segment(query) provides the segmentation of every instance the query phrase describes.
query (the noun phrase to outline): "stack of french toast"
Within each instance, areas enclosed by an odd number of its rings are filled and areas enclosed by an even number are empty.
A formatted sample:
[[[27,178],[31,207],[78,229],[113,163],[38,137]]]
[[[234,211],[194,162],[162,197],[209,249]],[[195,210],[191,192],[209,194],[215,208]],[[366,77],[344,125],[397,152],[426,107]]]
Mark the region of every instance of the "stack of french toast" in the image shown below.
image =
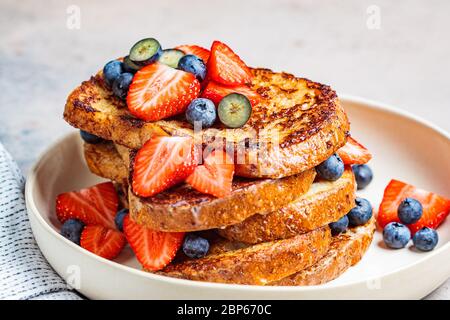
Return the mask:
[[[343,228],[333,228],[333,224],[343,219],[355,206],[356,184],[351,165],[360,162],[351,151],[358,145],[350,136],[349,120],[335,92],[330,87],[285,73],[246,67],[246,88],[235,84],[236,92],[252,92],[251,114],[246,122],[238,127],[229,127],[219,121],[198,131],[186,118],[183,111],[157,118],[143,116],[150,100],[159,93],[149,90],[142,96],[134,93],[151,83],[141,84],[146,73],[170,72],[163,68],[154,71],[156,62],[140,68],[135,54],[133,61],[137,66],[126,100],[119,98],[101,71],[75,89],[68,98],[64,113],[65,120],[88,136],[84,143],[85,160],[91,172],[114,183],[127,214],[123,222],[123,233],[145,270],[167,276],[200,281],[257,285],[317,285],[333,280],[361,259],[372,241],[375,225],[373,216],[363,223],[351,223]],[[230,52],[213,46],[209,55],[216,54],[216,59],[206,58],[207,75],[201,84],[195,95],[203,97],[211,82],[234,91],[229,75],[236,67],[231,56],[228,70],[220,65]],[[172,166],[172,154],[181,151],[176,141],[190,142],[195,148],[196,165]],[[333,157],[343,169],[319,167]],[[137,108],[131,95],[148,99]],[[213,163],[210,156],[219,154],[226,163]],[[185,46],[183,51],[188,55],[190,46]],[[168,178],[169,173],[183,178]],[[190,100],[180,109],[186,110]],[[183,153],[182,159],[190,158]]]

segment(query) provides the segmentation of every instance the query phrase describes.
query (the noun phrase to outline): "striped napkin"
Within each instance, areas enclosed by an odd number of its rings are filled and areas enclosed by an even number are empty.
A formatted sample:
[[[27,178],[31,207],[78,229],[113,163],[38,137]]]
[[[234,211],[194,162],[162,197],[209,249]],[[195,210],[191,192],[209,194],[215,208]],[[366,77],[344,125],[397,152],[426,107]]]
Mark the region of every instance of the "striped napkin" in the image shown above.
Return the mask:
[[[24,190],[25,181],[18,167],[0,142],[0,299],[24,299],[77,300],[81,299],[77,294],[69,290],[67,285],[50,266],[41,253],[34,239],[29,222],[25,205]]]

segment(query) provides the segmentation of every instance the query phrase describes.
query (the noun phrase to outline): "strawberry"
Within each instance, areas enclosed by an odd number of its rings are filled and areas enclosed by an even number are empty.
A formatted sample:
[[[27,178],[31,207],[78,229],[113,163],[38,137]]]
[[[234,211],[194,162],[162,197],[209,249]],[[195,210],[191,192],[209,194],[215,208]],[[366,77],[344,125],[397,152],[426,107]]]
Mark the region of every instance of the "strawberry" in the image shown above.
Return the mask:
[[[124,231],[126,238],[138,260],[142,265],[144,269],[151,271],[157,271],[162,269],[172,261],[182,244],[185,232],[163,232],[150,229],[136,223],[127,215],[124,219]]]
[[[398,207],[403,200],[408,197],[416,199],[422,204],[423,210],[422,217],[416,223],[408,225],[408,226],[413,234],[424,227],[437,228],[444,220],[450,212],[450,200],[442,196],[417,188],[413,186],[397,180],[391,180],[384,192],[384,196],[379,208],[378,218],[378,223],[382,228],[390,222],[400,222],[397,213]]]
[[[354,139],[352,137],[348,137],[346,144],[337,151],[337,153],[341,158],[345,164],[349,165],[356,164],[364,164],[368,162],[372,157],[371,153],[362,145]]]
[[[232,183],[234,172],[234,166],[233,161],[226,152],[219,150],[215,150],[206,157],[203,165],[198,166],[195,170],[186,180],[187,183],[197,190],[203,193],[210,194],[217,197],[223,197],[230,194],[232,189]]]
[[[114,220],[118,207],[118,197],[115,188],[111,182],[104,182],[85,189],[59,194],[56,199],[56,212],[58,220],[62,223],[69,219],[73,218],[81,220],[85,225],[101,225],[108,228],[115,229],[115,224]]]
[[[259,94],[254,91],[247,86],[241,85],[231,87],[229,86],[225,86],[211,80],[206,86],[201,96],[205,98],[212,100],[217,106],[223,97],[231,93],[239,93],[245,95],[250,101],[253,106],[259,103],[261,98]]]
[[[120,232],[112,229],[106,228],[100,225],[91,225],[84,228],[81,236],[80,245],[85,249],[97,255],[107,259],[113,259],[118,256],[118,255],[126,244],[126,239],[124,235]]]
[[[200,84],[193,74],[172,68],[166,65],[159,63],[153,63],[143,68],[136,73],[130,85],[127,97],[127,103],[129,111],[138,118],[148,121],[155,121],[179,114],[184,112],[191,101],[199,95],[200,89]]]
[[[214,41],[211,48],[210,58],[209,59],[207,69],[207,78],[226,85],[242,85],[251,83],[252,78],[252,74],[250,70],[237,54],[236,54],[226,45],[218,41]]]
[[[186,54],[190,54],[195,55],[203,60],[204,63],[207,64],[210,55],[210,51],[200,46],[194,45],[181,45],[174,48],[182,51]]]
[[[183,181],[193,172],[198,163],[197,154],[192,137],[156,136],[146,142],[142,148],[137,153],[134,162],[134,167],[132,179],[132,183],[133,191],[138,195],[144,197],[150,197]]]

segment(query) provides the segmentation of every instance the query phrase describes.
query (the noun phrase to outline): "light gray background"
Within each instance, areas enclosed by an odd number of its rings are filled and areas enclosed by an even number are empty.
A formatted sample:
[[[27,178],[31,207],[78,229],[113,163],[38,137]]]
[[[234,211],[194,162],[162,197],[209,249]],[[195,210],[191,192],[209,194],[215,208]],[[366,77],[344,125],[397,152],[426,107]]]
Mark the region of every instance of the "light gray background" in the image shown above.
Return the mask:
[[[105,1],[72,0],[68,1],[12,0],[0,0],[0,139],[26,172],[42,150],[54,140],[73,129],[62,120],[63,108],[68,92],[114,57],[123,56],[135,41],[148,36],[157,37],[165,48],[181,44],[199,44],[208,48],[213,39],[219,39],[230,45],[250,66],[260,66],[279,71],[283,70],[331,85],[339,93],[356,95],[388,103],[416,114],[449,131],[450,53],[449,31],[450,27],[450,2],[446,0],[420,1],[416,0],[288,1],[207,0]],[[80,29],[68,29],[67,24],[69,5],[76,5],[81,11]],[[372,4],[380,8],[380,29],[369,29],[367,23],[370,15],[366,12]],[[435,299],[450,299],[450,280],[429,297]]]

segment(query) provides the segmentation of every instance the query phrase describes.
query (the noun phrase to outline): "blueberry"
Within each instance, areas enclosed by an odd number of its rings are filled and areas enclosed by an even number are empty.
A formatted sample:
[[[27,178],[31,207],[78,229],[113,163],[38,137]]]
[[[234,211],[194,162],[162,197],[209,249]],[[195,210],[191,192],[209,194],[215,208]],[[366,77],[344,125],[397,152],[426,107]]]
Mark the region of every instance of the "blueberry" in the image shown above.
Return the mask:
[[[129,57],[130,56],[126,56],[123,61],[123,72],[125,72],[135,74],[141,67],[134,63]]]
[[[410,230],[404,225],[400,223],[395,222],[391,222],[384,227],[383,234],[383,239],[386,245],[391,248],[395,249],[399,249],[405,247],[410,239],[411,235]]]
[[[84,227],[84,223],[77,219],[69,219],[64,222],[60,231],[61,235],[73,242],[79,245],[80,243],[80,239],[82,231]]]
[[[152,38],[147,38],[141,40],[134,44],[130,50],[129,57],[131,61],[140,66],[144,66],[152,63],[158,59],[162,52],[161,45],[156,39]]]
[[[128,92],[129,87],[133,79],[133,74],[131,73],[122,73],[113,83],[112,89],[114,94],[119,98],[123,100],[125,100]]]
[[[92,144],[96,144],[100,143],[104,141],[102,138],[95,135],[94,135],[82,130],[80,130],[80,135],[83,140],[87,143]]]
[[[415,199],[411,198],[405,198],[400,204],[397,210],[397,213],[399,218],[402,223],[407,224],[411,224],[416,222],[421,218],[423,211],[423,209],[421,203]]]
[[[363,164],[361,165],[353,165],[352,168],[357,184],[357,189],[360,190],[364,189],[367,185],[369,185],[373,178],[373,174],[372,171],[368,165]]]
[[[358,226],[363,225],[368,221],[369,221],[372,216],[372,207],[369,201],[363,198],[356,197],[355,202],[356,206],[350,210],[348,214],[347,215],[349,220],[349,224],[352,226]]]
[[[334,236],[344,232],[347,230],[349,222],[347,215],[345,215],[337,221],[335,222],[330,223],[329,226],[331,230],[332,235]]]
[[[342,160],[339,155],[335,154],[333,154],[333,155],[323,162],[316,167],[316,170],[320,177],[326,180],[330,181],[334,181],[340,178],[342,175],[344,171],[344,164]]]
[[[114,81],[123,73],[123,63],[117,60],[114,60],[109,62],[104,66],[103,71],[103,76],[106,83],[108,87],[112,86]]]
[[[199,122],[203,128],[207,128],[213,125],[216,120],[217,116],[216,109],[214,104],[211,100],[204,98],[195,98],[189,105],[185,113],[187,121],[193,125],[194,125],[194,122]]]
[[[428,227],[425,227],[416,232],[416,233],[413,238],[413,241],[414,245],[418,250],[423,251],[430,251],[434,249],[437,244],[439,239],[437,231]]]
[[[187,54],[189,55],[185,55],[179,60],[178,64],[178,68],[184,71],[194,74],[199,81],[203,81],[205,79],[206,75],[206,68],[205,64],[202,59],[194,55],[193,55]]]
[[[169,66],[173,68],[177,68],[179,63],[179,60],[185,55],[183,51],[176,49],[166,49],[162,51],[162,53],[158,59],[158,62],[162,63]]]
[[[122,232],[123,232],[123,221],[125,217],[129,212],[129,210],[125,208],[118,211],[115,217],[115,224],[118,230]]]
[[[223,124],[230,128],[239,128],[245,125],[251,116],[252,110],[251,104],[249,100],[245,95],[237,93],[231,93],[222,98],[222,99],[219,103],[217,112],[220,120]]]
[[[201,237],[191,233],[192,234],[187,234],[184,240],[182,248],[185,255],[191,258],[195,259],[204,257],[208,252],[209,248],[209,243],[207,239]]]

